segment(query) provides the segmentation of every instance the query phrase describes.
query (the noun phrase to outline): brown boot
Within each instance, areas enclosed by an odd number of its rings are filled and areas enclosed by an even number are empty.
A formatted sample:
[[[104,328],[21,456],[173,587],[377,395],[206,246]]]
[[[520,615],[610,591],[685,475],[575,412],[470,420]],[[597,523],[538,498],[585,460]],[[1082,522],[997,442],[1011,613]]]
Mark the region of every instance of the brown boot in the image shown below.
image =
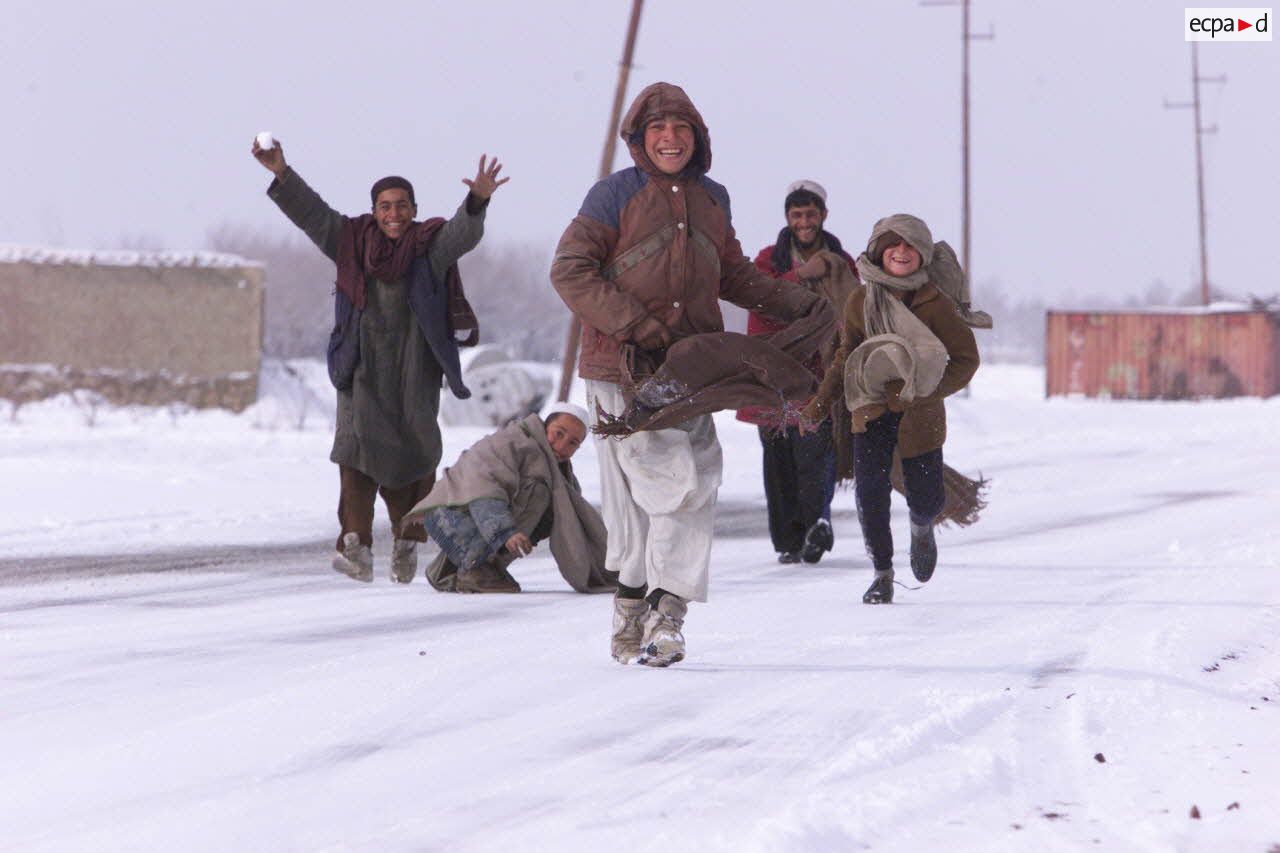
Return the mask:
[[[456,593],[519,593],[521,588],[517,581],[496,560],[491,558],[469,571],[459,571],[456,576]]]

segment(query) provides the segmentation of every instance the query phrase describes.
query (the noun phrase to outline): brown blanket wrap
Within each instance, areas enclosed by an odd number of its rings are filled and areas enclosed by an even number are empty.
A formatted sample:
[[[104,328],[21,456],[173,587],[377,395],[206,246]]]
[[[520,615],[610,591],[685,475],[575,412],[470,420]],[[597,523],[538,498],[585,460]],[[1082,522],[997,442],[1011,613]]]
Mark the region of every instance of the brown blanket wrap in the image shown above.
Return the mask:
[[[638,431],[670,428],[697,416],[749,405],[770,406],[785,410],[793,405],[790,401],[807,399],[816,389],[816,380],[806,364],[835,335],[835,314],[824,300],[815,300],[808,312],[778,332],[756,336],[730,332],[713,332],[691,335],[671,345],[657,369],[650,369],[656,355],[623,347],[623,394],[630,401],[624,413],[598,413],[600,421],[592,430],[599,435],[622,437]]]

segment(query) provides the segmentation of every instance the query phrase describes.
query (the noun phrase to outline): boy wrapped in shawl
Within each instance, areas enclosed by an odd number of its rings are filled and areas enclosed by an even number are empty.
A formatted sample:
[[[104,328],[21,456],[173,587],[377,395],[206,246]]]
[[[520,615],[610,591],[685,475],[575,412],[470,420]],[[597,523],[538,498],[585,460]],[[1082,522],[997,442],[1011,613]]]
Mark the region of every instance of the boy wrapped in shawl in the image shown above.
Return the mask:
[[[980,363],[972,332],[956,306],[932,281],[936,246],[923,220],[900,213],[877,221],[864,253],[855,262],[864,286],[850,297],[845,308],[841,344],[815,398],[804,411],[808,417],[821,417],[841,389],[852,419],[855,488],[864,540],[876,570],[876,579],[863,597],[866,603],[889,603],[893,596],[893,545],[889,522],[891,472],[896,463],[901,469],[911,518],[911,565],[917,581],[927,581],[933,573],[937,554],[932,525],[943,511],[947,499],[942,452],[946,434],[944,398],[966,386]]]
[[[580,436],[585,436],[584,412],[576,414],[563,405],[545,421],[534,413],[478,441],[445,470],[430,493],[407,514],[406,523],[422,522],[432,539],[441,547],[441,554],[426,572],[432,585],[443,591],[492,592],[519,592],[519,585],[506,574],[506,566],[519,555],[519,545],[507,546],[517,534],[523,534],[530,545],[550,537],[552,554],[565,580],[578,592],[613,591],[614,581],[604,569],[606,534],[602,518],[583,496],[569,459],[556,451],[548,435],[556,432],[558,419],[571,419]]]

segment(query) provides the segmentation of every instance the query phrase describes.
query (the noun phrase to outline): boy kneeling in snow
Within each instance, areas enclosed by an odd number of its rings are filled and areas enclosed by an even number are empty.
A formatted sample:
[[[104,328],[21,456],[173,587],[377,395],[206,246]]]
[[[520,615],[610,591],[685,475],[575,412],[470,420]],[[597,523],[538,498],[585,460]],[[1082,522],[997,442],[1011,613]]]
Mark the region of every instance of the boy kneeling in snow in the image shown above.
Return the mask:
[[[538,541],[550,537],[552,553],[565,580],[578,592],[613,591],[617,579],[604,571],[606,532],[601,515],[584,499],[569,460],[585,439],[587,413],[576,405],[557,404],[544,421],[534,413],[478,441],[445,470],[429,494],[406,515],[405,523],[421,523],[442,551],[426,572],[429,582],[440,591],[479,593],[519,593],[520,586],[505,569],[513,560],[529,553]]]

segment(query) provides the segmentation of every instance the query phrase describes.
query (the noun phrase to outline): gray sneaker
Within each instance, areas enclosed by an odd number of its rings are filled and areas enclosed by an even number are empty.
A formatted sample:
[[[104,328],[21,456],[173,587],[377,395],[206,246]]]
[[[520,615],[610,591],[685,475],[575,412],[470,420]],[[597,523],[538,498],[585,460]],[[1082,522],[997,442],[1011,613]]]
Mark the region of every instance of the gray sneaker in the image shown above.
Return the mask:
[[[394,540],[390,574],[392,581],[403,584],[410,584],[416,576],[417,564],[416,541],[396,538]]]
[[[371,548],[361,543],[358,534],[354,532],[347,532],[342,539],[342,549],[336,553],[332,565],[335,570],[355,580],[363,582],[373,582],[373,560]]]
[[[627,599],[614,596],[613,631],[611,641],[611,656],[620,663],[627,664],[637,662],[641,655],[641,645],[644,629],[644,623],[650,609],[647,601],[643,599]]]
[[[665,667],[682,660],[685,655],[685,642],[682,632],[683,621],[687,611],[687,603],[682,599],[670,593],[662,596],[656,607],[651,608],[645,622],[644,632],[641,641],[641,655],[636,662],[655,667]]]

